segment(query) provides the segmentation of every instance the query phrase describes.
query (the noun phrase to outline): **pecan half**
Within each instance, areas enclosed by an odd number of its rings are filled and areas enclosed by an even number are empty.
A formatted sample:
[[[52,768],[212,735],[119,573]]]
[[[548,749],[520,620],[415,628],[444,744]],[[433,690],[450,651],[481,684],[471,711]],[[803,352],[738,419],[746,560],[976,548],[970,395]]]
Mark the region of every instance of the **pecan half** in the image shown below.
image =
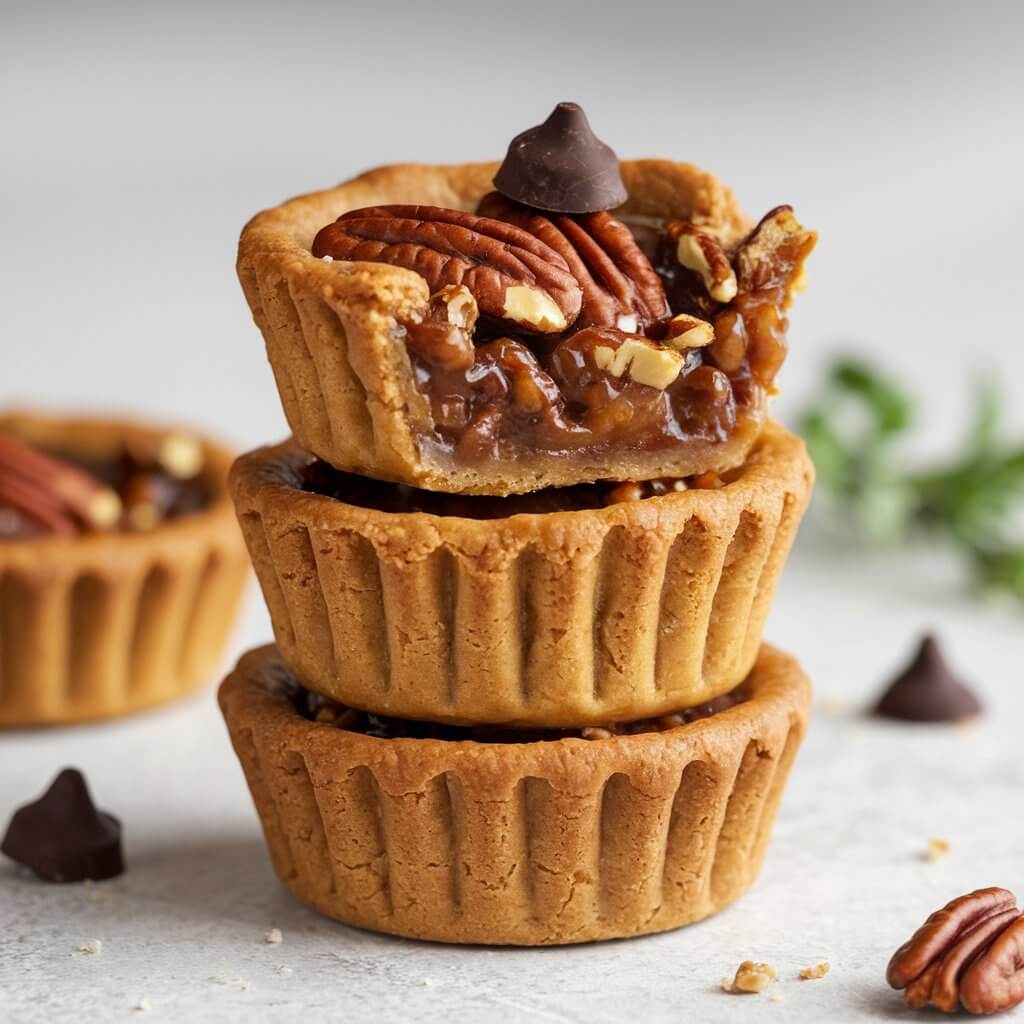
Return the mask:
[[[82,528],[106,529],[117,524],[122,514],[122,504],[118,494],[87,473],[69,464],[49,457],[8,435],[0,434],[0,504],[34,523],[45,532],[61,535],[74,534]]]
[[[352,210],[317,232],[312,248],[314,256],[380,262],[416,271],[424,277],[432,293],[451,285],[465,285],[473,295],[481,313],[530,333],[560,333],[576,320],[582,299],[580,287],[562,256],[528,232],[504,222],[456,210],[420,205],[391,205]]]
[[[494,191],[482,199],[477,209],[480,214],[513,224],[527,231],[561,255],[582,288],[582,305],[575,327],[615,327],[633,333],[669,314],[668,306],[661,280],[627,226],[608,212],[572,216],[542,213],[514,202]]]
[[[905,1002],[915,1009],[929,1004],[946,1012],[953,1012],[960,1004],[971,1013],[986,1014],[1009,1008],[1024,1000],[1024,921],[1012,893],[1002,888],[987,888],[959,897],[931,915],[912,937],[892,957],[887,970],[887,980],[892,987],[905,990]]]
[[[1024,916],[1018,916],[996,939],[985,954],[974,962],[968,969],[961,983],[960,999],[965,1009],[974,1014],[988,1014],[1013,1007],[1024,1001]]]

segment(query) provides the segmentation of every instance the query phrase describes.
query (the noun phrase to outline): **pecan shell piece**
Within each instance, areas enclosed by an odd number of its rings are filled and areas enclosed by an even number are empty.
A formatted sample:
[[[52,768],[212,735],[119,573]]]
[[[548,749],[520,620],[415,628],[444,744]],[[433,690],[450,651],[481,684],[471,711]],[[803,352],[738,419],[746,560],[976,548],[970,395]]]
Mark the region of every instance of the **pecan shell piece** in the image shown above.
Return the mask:
[[[651,323],[670,314],[661,279],[625,224],[606,211],[574,216],[542,213],[513,201],[494,191],[483,198],[478,207],[479,213],[520,227],[546,244],[563,258],[582,289],[582,305],[575,327],[615,327],[632,333],[641,330]]]
[[[890,986],[896,989],[903,989],[921,975],[935,961],[946,953],[959,937],[984,919],[1015,907],[1016,901],[1014,894],[1004,888],[993,887],[978,890],[955,899],[931,915],[909,940],[898,949],[889,962],[886,977]]]
[[[966,971],[960,984],[960,1000],[965,1009],[974,1014],[988,1014],[1011,1008],[1024,1001],[1024,915],[1020,915],[998,935],[991,945]]]
[[[448,286],[465,285],[476,299],[481,314],[531,333],[560,333],[577,320],[582,298],[580,286],[563,257],[535,236],[515,225],[457,210],[421,205],[389,205],[352,210],[318,231],[312,246],[313,256],[379,262],[412,270],[424,277],[432,294]]]

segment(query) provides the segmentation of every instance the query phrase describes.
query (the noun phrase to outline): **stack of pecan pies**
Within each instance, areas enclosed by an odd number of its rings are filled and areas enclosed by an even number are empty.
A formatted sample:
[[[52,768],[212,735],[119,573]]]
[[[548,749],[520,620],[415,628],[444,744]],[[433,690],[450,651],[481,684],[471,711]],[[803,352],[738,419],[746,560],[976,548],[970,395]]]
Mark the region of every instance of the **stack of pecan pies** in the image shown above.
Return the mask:
[[[805,727],[810,687],[795,661],[760,642],[772,595],[812,487],[812,469],[800,442],[766,417],[766,404],[786,351],[786,312],[816,238],[783,206],[752,224],[717,179],[690,165],[654,160],[620,162],[592,133],[579,107],[561,103],[546,123],[515,138],[502,165],[389,166],[261,213],[243,230],[237,270],[263,336],[294,439],[241,457],[231,477],[236,508],[273,620],[276,645],[247,654],[221,689],[221,704],[282,882],[301,900],[344,922],[381,931],[454,942],[560,944],[664,930],[705,917],[741,896],[757,874],[784,784]]]

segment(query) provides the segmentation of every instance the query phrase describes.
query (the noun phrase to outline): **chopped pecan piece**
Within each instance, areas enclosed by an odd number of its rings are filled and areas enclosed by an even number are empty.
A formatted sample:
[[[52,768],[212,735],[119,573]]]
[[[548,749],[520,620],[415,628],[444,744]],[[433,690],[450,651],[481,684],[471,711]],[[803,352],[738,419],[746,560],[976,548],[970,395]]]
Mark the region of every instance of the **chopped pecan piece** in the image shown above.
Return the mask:
[[[690,313],[703,319],[709,319],[725,304],[735,297],[737,290],[737,279],[732,265],[720,242],[711,234],[686,221],[674,221],[666,226],[659,250],[659,269],[664,280],[670,304],[677,313]]]
[[[931,915],[912,937],[893,956],[887,969],[887,980],[893,988],[904,989],[905,1001],[914,1008],[930,1005],[946,1012],[953,1012],[960,1004],[971,1013],[986,1014],[1009,1008],[1024,1001],[1024,921],[1012,893],[1002,888],[987,888],[959,897]]]
[[[716,339],[710,351],[717,364],[727,370],[743,355],[748,361],[755,380],[762,386],[770,390],[787,352],[786,331],[789,324],[783,312],[789,307],[795,286],[802,277],[804,262],[816,243],[816,233],[802,228],[789,206],[781,206],[768,213],[738,249],[735,256],[737,271],[738,292],[734,300],[715,320]]]
[[[732,266],[721,245],[717,239],[687,222],[672,222],[666,229],[667,236],[674,241],[676,246],[676,259],[682,266],[699,275],[705,289],[712,300],[719,303],[728,303],[737,294],[737,280]]]
[[[580,287],[563,257],[530,233],[514,225],[461,211],[428,206],[394,205],[352,210],[319,231],[311,247],[314,256],[380,262],[416,271],[425,278],[432,293],[451,285],[465,285],[476,299],[480,312],[524,331],[536,333],[560,333],[577,319],[582,298]]]
[[[735,256],[739,293],[746,294],[756,293],[763,297],[770,297],[782,310],[789,307],[794,292],[801,289],[804,283],[804,265],[817,240],[816,233],[803,228],[797,220],[791,206],[780,206],[766,214],[745,241],[739,247]]]
[[[415,320],[404,322],[408,348],[433,365],[455,370],[468,370],[474,363],[473,332],[479,313],[476,301],[469,289],[463,285],[448,286],[431,296],[426,313]]]
[[[483,198],[477,208],[480,214],[516,225],[542,241],[562,256],[582,289],[582,304],[576,327],[612,327],[635,332],[668,314],[668,306],[662,283],[647,257],[637,244],[629,228],[607,211],[575,216],[542,213],[514,202],[494,191]]]
[[[626,336],[618,346],[600,345],[594,348],[593,355],[596,366],[615,377],[621,377],[627,373],[635,382],[654,388],[663,389],[669,386],[678,376],[683,366],[683,358],[675,351],[655,344],[643,338]]]
[[[665,331],[664,344],[668,346],[682,351],[691,348],[702,348],[712,343],[715,339],[715,330],[712,324],[688,314],[679,314],[670,320]]]
[[[732,994],[751,994],[763,992],[772,982],[777,980],[777,973],[770,964],[750,961],[744,961],[738,967],[733,979],[723,978],[722,983],[722,990]]]

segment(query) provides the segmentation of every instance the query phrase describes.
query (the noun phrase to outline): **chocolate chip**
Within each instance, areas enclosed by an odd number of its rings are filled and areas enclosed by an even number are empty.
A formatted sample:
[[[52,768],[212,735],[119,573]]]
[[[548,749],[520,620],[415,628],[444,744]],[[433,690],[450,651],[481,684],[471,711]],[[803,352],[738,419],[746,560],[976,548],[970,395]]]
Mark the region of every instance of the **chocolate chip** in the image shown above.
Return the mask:
[[[583,214],[611,209],[622,204],[627,198],[615,152],[595,136],[582,109],[576,103],[560,103],[544,123],[520,133],[510,143],[506,157],[494,179],[494,187],[504,195],[520,203],[546,211],[570,214]]]
[[[879,716],[915,722],[954,722],[972,718],[982,711],[981,703],[971,690],[952,673],[934,636],[926,635],[912,661],[889,685],[875,706],[874,713]]]
[[[96,808],[83,775],[77,769],[67,768],[60,773],[43,796],[17,810],[11,820],[0,848],[0,852],[30,869],[43,880],[54,882],[79,882],[88,879],[97,881],[114,877],[124,872],[121,844],[121,826],[116,818]]]

